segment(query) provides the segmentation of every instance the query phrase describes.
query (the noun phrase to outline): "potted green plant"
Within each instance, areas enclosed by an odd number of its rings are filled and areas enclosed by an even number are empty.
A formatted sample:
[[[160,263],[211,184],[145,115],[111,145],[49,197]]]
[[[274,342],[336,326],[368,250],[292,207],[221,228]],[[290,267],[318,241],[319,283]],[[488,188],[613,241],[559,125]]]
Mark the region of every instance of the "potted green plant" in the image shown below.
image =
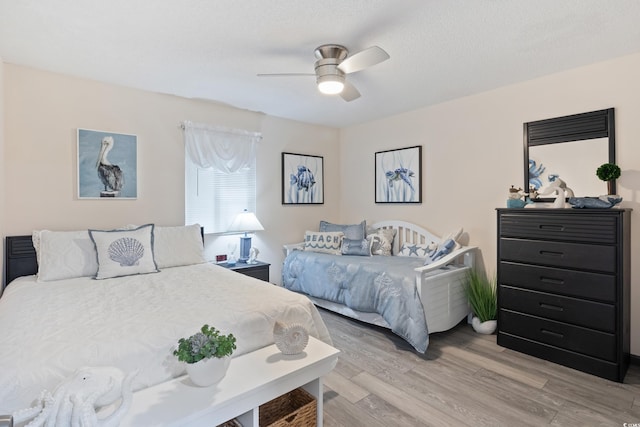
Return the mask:
[[[610,163],[605,163],[598,167],[596,171],[597,177],[601,180],[607,182],[607,191],[610,196],[614,193],[613,188],[613,183],[616,179],[620,177],[621,173],[620,168],[616,164]]]
[[[486,275],[478,272],[475,270],[470,270],[467,275],[467,280],[465,284],[465,293],[474,315],[472,321],[472,325],[476,332],[490,334],[495,331],[497,324],[497,311],[496,279],[494,275],[490,278]]]
[[[233,351],[236,349],[236,339],[233,334],[223,335],[214,327],[210,327],[206,324],[202,326],[199,332],[187,338],[180,338],[178,342],[178,348],[172,353],[181,361],[187,363],[186,368],[190,378],[196,385],[205,387],[216,383],[222,379],[225,375],[229,365]]]

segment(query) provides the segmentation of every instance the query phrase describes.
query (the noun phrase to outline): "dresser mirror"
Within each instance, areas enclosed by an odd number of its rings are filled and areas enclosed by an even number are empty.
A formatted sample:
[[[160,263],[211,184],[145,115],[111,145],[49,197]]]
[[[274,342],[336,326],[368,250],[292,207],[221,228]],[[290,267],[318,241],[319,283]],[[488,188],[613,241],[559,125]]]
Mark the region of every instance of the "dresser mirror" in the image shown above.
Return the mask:
[[[596,177],[596,169],[604,163],[615,163],[615,147],[614,108],[532,122],[524,123],[524,188],[525,192],[531,187],[542,193],[555,177],[561,178],[577,197],[599,196],[607,193],[607,184]],[[540,196],[531,200],[535,202],[545,202],[554,201],[552,197]],[[616,188],[614,181],[613,186],[614,195]]]

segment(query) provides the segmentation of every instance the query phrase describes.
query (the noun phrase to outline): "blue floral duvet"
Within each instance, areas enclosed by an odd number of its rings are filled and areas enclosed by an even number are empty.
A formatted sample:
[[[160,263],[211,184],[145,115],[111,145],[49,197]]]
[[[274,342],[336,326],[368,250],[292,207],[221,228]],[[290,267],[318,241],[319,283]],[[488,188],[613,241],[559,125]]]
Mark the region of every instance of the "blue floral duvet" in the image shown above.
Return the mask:
[[[283,269],[283,286],[289,290],[341,304],[355,310],[380,314],[390,326],[391,330],[411,344],[418,351],[424,354],[428,345],[428,332],[423,307],[418,294],[414,269],[423,265],[423,258],[395,256],[340,256],[314,252],[294,251],[285,259]]]

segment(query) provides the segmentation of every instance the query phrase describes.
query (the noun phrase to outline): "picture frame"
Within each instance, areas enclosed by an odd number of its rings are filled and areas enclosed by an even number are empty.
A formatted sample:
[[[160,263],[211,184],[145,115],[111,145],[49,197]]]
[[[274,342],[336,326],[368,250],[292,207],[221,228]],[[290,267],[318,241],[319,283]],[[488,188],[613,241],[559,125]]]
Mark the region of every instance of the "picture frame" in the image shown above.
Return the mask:
[[[291,205],[324,204],[324,181],[323,158],[322,156],[282,152],[282,205]]]
[[[97,199],[101,200],[128,199],[137,199],[137,135],[77,128],[77,167],[78,199]]]
[[[404,148],[375,152],[375,203],[422,203],[422,146],[414,146]]]

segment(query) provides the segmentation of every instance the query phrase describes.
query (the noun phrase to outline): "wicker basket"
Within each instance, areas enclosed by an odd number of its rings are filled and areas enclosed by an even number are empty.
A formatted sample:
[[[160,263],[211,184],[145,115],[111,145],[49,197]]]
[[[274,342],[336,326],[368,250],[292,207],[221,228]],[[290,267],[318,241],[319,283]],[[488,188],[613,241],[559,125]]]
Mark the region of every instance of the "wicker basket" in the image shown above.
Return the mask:
[[[217,426],[218,427],[242,427],[242,426],[235,418]]]
[[[314,397],[303,389],[298,388],[290,392],[260,406],[259,411],[259,427],[305,427],[316,426],[317,409],[317,403]]]

